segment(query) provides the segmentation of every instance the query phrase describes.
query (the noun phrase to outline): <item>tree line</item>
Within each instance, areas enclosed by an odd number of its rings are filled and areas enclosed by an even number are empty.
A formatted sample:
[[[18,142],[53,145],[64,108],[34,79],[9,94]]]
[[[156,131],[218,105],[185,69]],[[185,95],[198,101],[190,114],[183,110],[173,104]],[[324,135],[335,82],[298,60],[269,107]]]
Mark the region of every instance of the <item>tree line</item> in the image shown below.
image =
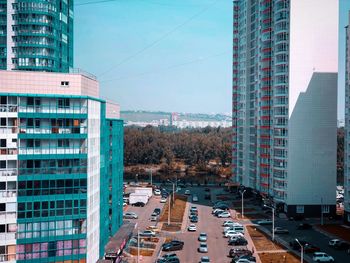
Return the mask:
[[[183,161],[186,165],[208,164],[210,160],[217,159],[223,166],[231,164],[231,128],[213,128],[209,127],[198,129],[178,129],[174,127],[151,127],[153,126],[142,127],[130,126],[132,127],[125,127],[124,145],[124,163],[126,166],[140,164],[159,164],[164,163],[171,165],[174,161],[179,160]]]

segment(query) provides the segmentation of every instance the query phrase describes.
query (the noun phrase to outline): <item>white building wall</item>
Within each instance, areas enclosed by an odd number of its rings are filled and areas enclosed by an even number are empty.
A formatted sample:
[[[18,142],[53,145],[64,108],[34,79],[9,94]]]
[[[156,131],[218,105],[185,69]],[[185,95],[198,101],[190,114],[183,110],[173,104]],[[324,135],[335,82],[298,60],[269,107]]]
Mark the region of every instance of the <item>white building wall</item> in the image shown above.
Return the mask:
[[[314,204],[335,205],[336,174],[337,130],[337,73],[314,73],[306,92],[300,94],[296,103],[292,114],[289,121],[288,183],[287,189],[287,205],[310,205]]]
[[[88,158],[87,199],[87,263],[95,263],[99,258],[100,225],[100,146],[101,148],[100,141],[101,107],[101,103],[90,99],[88,102]]]

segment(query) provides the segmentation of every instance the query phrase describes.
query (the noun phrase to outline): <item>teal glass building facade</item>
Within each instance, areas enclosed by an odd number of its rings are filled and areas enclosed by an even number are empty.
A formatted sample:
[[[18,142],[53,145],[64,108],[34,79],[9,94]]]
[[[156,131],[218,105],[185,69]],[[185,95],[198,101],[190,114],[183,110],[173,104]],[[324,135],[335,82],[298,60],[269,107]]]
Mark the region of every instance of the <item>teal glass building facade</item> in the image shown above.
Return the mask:
[[[15,70],[41,71],[54,72],[69,72],[69,69],[73,67],[73,0],[0,0],[0,69]]]
[[[97,81],[78,74],[63,74],[39,72],[0,71],[0,135],[0,219],[4,227],[0,229],[0,258],[4,262],[72,262],[77,263],[94,262],[103,257],[104,248],[110,237],[116,233],[122,223],[123,163],[123,121],[110,116],[107,110],[109,104],[95,96],[95,91],[98,87]],[[36,85],[32,75],[45,79]],[[26,93],[27,90],[36,90],[38,94]],[[25,85],[19,84],[23,79],[28,79]],[[16,93],[3,91],[17,89]],[[76,95],[65,95],[67,91]]]

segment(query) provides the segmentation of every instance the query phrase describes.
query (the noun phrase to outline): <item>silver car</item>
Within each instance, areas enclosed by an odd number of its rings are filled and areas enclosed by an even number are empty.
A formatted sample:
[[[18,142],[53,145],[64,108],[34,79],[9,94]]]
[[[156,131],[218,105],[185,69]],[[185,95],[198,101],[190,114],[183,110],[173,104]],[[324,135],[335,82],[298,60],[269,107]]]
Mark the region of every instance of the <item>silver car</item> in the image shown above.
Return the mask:
[[[207,243],[203,242],[201,242],[198,249],[198,252],[205,253],[209,252],[208,251],[208,248]]]
[[[132,212],[127,212],[123,214],[123,218],[128,219],[137,219],[138,217],[138,215],[136,213]]]
[[[207,234],[203,232],[201,233],[200,234],[198,238],[198,240],[202,242],[206,242],[207,240]]]

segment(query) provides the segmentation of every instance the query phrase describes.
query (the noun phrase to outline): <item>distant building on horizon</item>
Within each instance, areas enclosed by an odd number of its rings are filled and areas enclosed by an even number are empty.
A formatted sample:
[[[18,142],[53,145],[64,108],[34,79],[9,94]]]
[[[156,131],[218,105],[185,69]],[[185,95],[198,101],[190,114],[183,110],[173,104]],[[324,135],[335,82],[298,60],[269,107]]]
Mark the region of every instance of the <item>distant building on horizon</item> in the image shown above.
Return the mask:
[[[241,0],[233,0],[233,158],[232,169],[234,181],[252,188],[260,194],[273,200],[277,207],[291,216],[301,215],[306,217],[324,214],[336,214],[336,162],[337,94],[338,38],[338,0],[277,0],[273,1]]]
[[[0,70],[17,70],[36,71],[59,72],[68,72],[73,66],[73,0],[41,1],[9,0],[0,0]]]

